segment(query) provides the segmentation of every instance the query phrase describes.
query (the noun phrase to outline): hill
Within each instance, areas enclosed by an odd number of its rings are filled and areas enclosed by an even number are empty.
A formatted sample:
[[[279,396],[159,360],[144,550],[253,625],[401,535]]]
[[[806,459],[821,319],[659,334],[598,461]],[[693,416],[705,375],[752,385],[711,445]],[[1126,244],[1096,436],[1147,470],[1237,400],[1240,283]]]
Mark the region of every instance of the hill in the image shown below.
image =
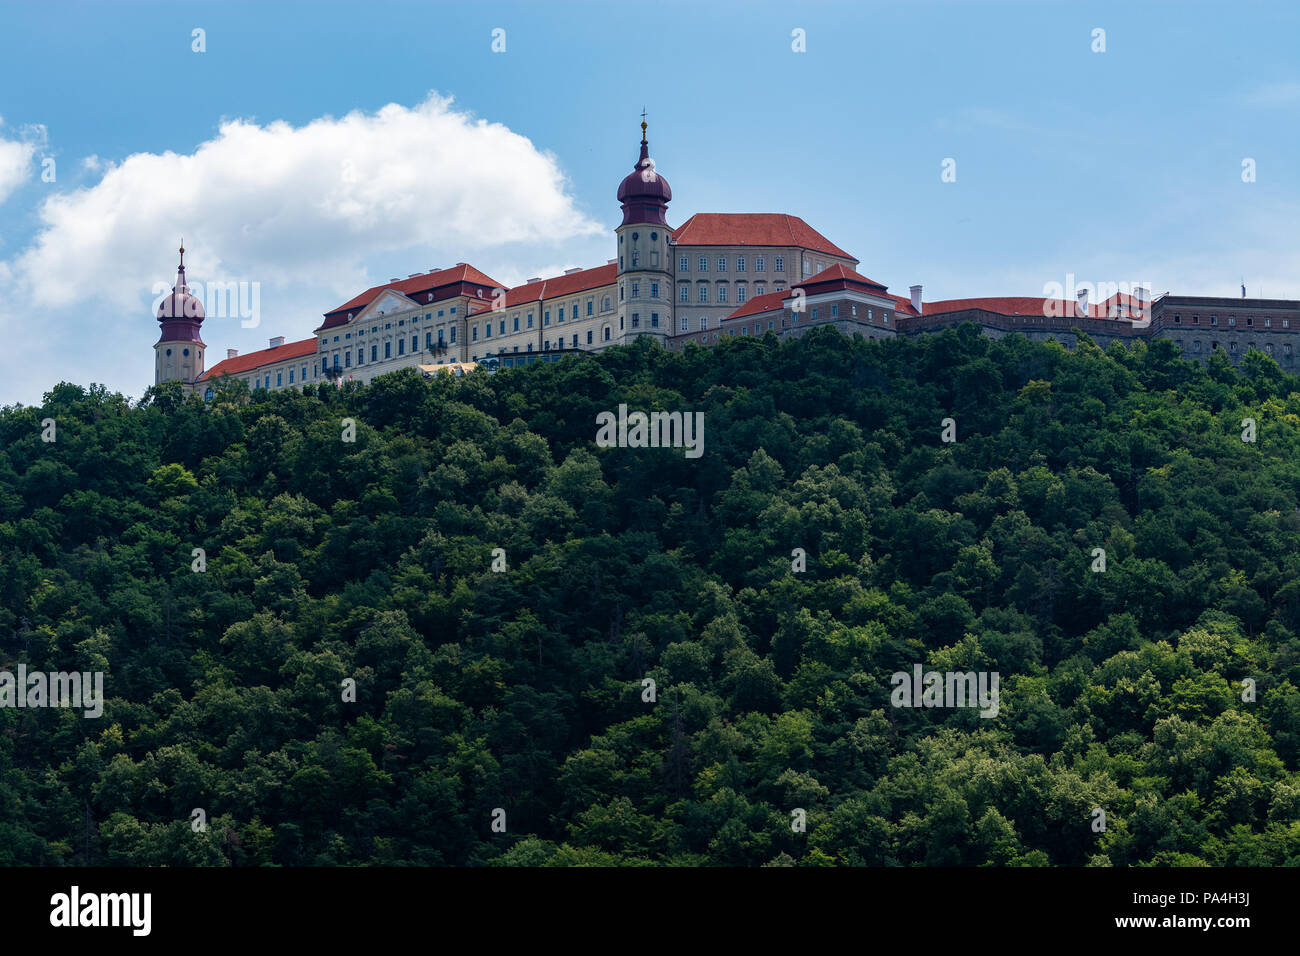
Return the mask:
[[[911,340],[868,342],[821,328],[795,341],[748,337],[674,354],[644,345],[458,380],[399,372],[369,384],[247,395],[228,384],[210,405],[161,386],[136,405],[99,387],[55,386],[42,407],[0,410],[0,670],[104,673],[103,716],[57,707],[0,708],[0,864],[663,864],[1300,864],[1300,381],[1253,351],[1237,373],[1217,354],[1204,367],[1180,361],[1171,342],[1070,350],[1013,336],[993,342],[967,327]],[[703,455],[672,448],[598,447],[596,417],[619,408],[704,413]],[[896,707],[894,674],[921,670],[999,676],[996,715],[971,707]]]

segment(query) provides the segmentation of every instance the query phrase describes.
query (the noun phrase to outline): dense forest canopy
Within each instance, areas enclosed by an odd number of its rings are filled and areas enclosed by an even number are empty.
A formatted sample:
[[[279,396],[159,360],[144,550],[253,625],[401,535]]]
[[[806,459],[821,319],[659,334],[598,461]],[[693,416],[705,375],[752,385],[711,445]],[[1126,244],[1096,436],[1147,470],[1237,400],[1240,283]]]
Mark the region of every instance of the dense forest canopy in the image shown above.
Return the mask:
[[[1013,335],[995,342],[969,326],[919,338],[864,342],[824,328],[787,342],[770,334],[672,353],[646,344],[458,380],[404,370],[373,381],[248,395],[228,381],[208,405],[170,385],[151,389],[138,406],[99,387],[55,386],[41,407],[0,410],[0,669],[104,672],[104,715],[54,707],[0,709],[0,864],[184,865],[345,864],[1246,865],[1300,863],[1300,381],[1255,351],[1235,371],[1219,352],[1204,367],[1182,361],[1169,341],[1100,350],[1084,335],[1075,351]],[[890,675],[916,666],[1000,674],[1000,710],[893,707]],[[596,446],[596,416],[623,403],[634,409],[704,413],[705,451]]]

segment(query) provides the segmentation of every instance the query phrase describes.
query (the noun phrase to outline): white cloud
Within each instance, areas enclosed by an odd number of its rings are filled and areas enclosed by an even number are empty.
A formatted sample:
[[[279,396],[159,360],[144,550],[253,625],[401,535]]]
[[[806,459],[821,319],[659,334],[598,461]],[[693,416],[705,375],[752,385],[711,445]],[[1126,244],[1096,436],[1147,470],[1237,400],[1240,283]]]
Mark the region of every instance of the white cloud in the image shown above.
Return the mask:
[[[35,241],[11,263],[19,297],[39,308],[62,308],[89,299],[115,310],[139,310],[155,282],[174,279],[174,245],[184,235],[190,276],[222,281],[249,280],[280,289],[305,284],[334,298],[351,295],[377,277],[365,274],[364,259],[416,248],[429,263],[467,261],[474,251],[514,242],[559,241],[601,230],[576,208],[555,158],[507,128],[453,109],[451,99],[433,93],[413,109],[392,103],[374,112],[318,119],[298,128],[282,121],[261,125],[243,118],[223,122],[217,135],[190,153],[135,154],[106,167],[98,184],[47,198],[39,209],[40,227]]]
[[[30,176],[32,160],[38,145],[29,138],[22,140],[13,140],[0,138],[0,203],[4,202],[7,197]],[[0,127],[4,120],[0,117]]]

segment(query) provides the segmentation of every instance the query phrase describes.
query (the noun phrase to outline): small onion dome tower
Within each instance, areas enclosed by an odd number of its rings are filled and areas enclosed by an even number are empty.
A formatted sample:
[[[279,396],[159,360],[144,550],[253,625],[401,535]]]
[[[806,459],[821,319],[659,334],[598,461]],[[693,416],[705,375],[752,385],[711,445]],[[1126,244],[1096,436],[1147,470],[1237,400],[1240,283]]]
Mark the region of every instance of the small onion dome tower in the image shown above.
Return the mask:
[[[621,181],[617,195],[622,205],[623,219],[617,230],[619,316],[617,334],[611,341],[624,344],[644,336],[652,337],[663,343],[671,332],[674,320],[673,274],[671,270],[670,231],[666,220],[667,205],[673,196],[668,183],[657,171],[649,154],[643,110],[640,156],[632,172]]]
[[[183,257],[185,252],[182,238],[177,279],[171,294],[162,299],[157,314],[161,335],[155,346],[156,366],[155,384],[171,381],[180,381],[187,386],[192,386],[205,369],[203,355],[206,347],[201,338],[200,327],[206,315],[201,301],[190,293],[186,281]]]
[[[654,160],[649,157],[646,135],[647,125],[643,118],[639,157],[632,172],[623,179],[618,189],[617,197],[623,208],[623,225],[654,223],[666,227],[666,208],[672,197],[672,191],[666,179],[657,173]]]

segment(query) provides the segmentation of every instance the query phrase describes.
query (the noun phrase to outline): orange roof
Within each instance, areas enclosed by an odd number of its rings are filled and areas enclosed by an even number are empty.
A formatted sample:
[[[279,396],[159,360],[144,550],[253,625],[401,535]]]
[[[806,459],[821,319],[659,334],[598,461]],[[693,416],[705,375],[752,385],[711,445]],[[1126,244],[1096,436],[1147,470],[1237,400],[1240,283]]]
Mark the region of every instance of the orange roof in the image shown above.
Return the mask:
[[[1050,307],[1053,315],[1064,317],[1077,316],[1077,303],[1066,300],[1054,300],[1037,297],[989,297],[985,298],[958,299],[923,303],[923,313],[927,316],[971,309],[978,309],[1004,315],[1033,315],[1046,316]],[[1104,310],[1094,304],[1088,307],[1087,318],[1106,318]]]
[[[541,300],[549,300],[586,291],[615,283],[617,278],[617,266],[612,263],[551,278],[528,283],[507,290],[505,301],[506,308]]]
[[[784,214],[735,214],[703,213],[692,216],[673,232],[673,238],[680,245],[721,245],[794,246],[857,261],[853,256],[836,246],[798,217]]]
[[[408,296],[459,283],[464,283],[486,291],[485,297],[490,297],[492,289],[505,287],[501,283],[468,264],[460,264],[454,267],[418,275],[402,280],[374,286],[327,313],[323,327],[339,322],[330,323],[330,317],[342,312],[361,309],[370,304],[382,292],[389,289]]]
[[[202,381],[223,374],[233,375],[247,372],[259,367],[290,359],[299,358],[317,353],[317,339],[314,337],[225,359],[206,371],[198,380]]]
[[[888,293],[884,293],[884,297],[894,300],[896,304],[896,311],[905,315],[919,315],[912,306],[910,298],[895,295]]]
[[[788,290],[783,290],[753,297],[726,317],[723,321],[742,318],[775,310],[781,310],[785,299],[792,297],[792,293]]]
[[[825,283],[853,283],[871,286],[880,293],[884,293],[887,287],[861,275],[852,268],[837,263],[823,271],[797,284],[801,287],[805,287]]]

